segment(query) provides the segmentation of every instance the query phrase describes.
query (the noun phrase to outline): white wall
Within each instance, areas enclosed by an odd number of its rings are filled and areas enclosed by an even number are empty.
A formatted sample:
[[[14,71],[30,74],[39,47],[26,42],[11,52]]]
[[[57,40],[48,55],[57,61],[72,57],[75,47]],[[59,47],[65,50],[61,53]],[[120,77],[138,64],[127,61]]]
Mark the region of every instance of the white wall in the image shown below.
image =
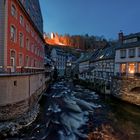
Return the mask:
[[[126,50],[126,58],[120,58],[120,50],[116,50],[115,59],[115,63],[120,62],[118,63],[129,62],[140,62],[140,57],[138,55],[138,48],[140,48],[140,47],[136,47],[135,53],[135,57],[133,58],[129,58],[129,49],[131,48],[127,49]]]
[[[38,89],[40,89],[44,84],[45,86],[45,75],[43,74],[35,74],[33,75],[25,75],[9,76],[0,76],[0,105],[4,105],[11,104],[22,101],[29,98],[32,94],[35,94]],[[16,85],[14,85],[14,82],[16,82]],[[44,89],[46,88],[44,87],[43,87]]]
[[[132,48],[127,48],[122,50],[126,50],[126,57],[125,58],[121,58],[120,55],[120,50],[116,50],[115,59],[115,69],[114,73],[117,74],[115,73],[120,73],[120,64],[122,63],[126,63],[126,73],[129,74],[128,71],[128,67],[129,63],[133,62],[134,64],[135,62],[135,69],[136,73],[138,69],[137,66],[138,68],[138,63],[140,63],[140,58],[138,53],[140,52],[138,50],[140,47],[135,47],[135,57],[134,58],[130,58],[129,55],[129,49],[130,49]]]

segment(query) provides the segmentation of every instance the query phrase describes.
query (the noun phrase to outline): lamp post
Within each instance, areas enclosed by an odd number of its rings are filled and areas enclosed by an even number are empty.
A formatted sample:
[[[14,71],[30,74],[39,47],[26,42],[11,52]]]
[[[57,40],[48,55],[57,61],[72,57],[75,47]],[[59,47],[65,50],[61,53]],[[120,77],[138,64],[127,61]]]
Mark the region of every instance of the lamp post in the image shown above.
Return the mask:
[[[71,68],[72,64],[71,61],[68,60],[66,63],[66,77],[70,77],[71,75]]]

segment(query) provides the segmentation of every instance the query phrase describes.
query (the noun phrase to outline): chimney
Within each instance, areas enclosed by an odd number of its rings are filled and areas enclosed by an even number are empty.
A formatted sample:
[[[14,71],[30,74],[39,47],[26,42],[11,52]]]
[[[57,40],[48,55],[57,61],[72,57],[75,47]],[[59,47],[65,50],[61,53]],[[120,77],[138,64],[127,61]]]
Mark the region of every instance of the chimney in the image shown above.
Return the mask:
[[[124,36],[122,31],[120,31],[118,35],[118,39],[121,44],[123,44],[123,40]]]

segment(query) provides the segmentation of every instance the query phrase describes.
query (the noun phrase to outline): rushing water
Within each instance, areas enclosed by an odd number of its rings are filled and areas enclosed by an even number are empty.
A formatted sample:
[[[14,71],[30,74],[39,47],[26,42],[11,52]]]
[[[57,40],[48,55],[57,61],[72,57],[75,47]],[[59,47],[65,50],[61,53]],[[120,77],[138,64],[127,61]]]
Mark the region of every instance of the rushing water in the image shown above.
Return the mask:
[[[45,140],[127,140],[140,140],[140,111],[139,107],[134,106],[121,102],[118,100],[111,98],[107,96],[100,96],[96,93],[85,88],[77,85],[73,86],[71,82],[61,81],[56,83],[51,86],[49,91],[45,93],[40,103],[41,105],[40,114],[37,119],[32,125],[25,129],[20,131],[18,135],[14,136],[11,138],[7,138],[7,140],[14,139],[20,139]]]

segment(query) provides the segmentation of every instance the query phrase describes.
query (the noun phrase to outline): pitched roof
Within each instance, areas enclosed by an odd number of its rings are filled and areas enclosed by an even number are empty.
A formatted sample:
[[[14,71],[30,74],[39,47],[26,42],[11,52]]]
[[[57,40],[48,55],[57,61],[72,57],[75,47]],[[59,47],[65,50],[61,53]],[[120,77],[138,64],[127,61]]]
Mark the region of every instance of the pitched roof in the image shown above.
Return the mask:
[[[118,49],[131,48],[140,46],[140,32],[138,32],[138,33],[126,35],[127,36],[123,36],[123,43],[119,42],[118,44],[118,48],[115,49]],[[137,39],[134,43],[133,41],[131,42],[126,42],[124,43],[125,40],[134,39],[132,38],[137,38]]]
[[[43,19],[40,6],[39,0],[26,0],[22,1],[24,0],[19,0],[20,4],[21,3],[25,10],[29,15],[31,19],[41,34],[43,34]]]
[[[52,48],[56,51],[57,55],[61,55],[66,56],[66,53],[63,49],[59,48]]]
[[[115,49],[123,49],[127,48],[140,47],[140,41],[136,41],[138,42],[133,42],[124,44],[120,44],[119,43],[118,48]]]
[[[140,32],[136,33],[123,36],[123,38],[124,40],[133,38],[140,37]]]
[[[92,56],[93,56],[95,52],[86,52],[88,53],[84,53],[84,55],[81,60],[80,62],[84,62],[90,60]]]
[[[115,57],[115,50],[117,46],[118,45],[113,45],[113,46],[109,44],[108,46],[103,48],[96,51],[91,60],[91,62],[99,60],[108,59],[114,59]]]

